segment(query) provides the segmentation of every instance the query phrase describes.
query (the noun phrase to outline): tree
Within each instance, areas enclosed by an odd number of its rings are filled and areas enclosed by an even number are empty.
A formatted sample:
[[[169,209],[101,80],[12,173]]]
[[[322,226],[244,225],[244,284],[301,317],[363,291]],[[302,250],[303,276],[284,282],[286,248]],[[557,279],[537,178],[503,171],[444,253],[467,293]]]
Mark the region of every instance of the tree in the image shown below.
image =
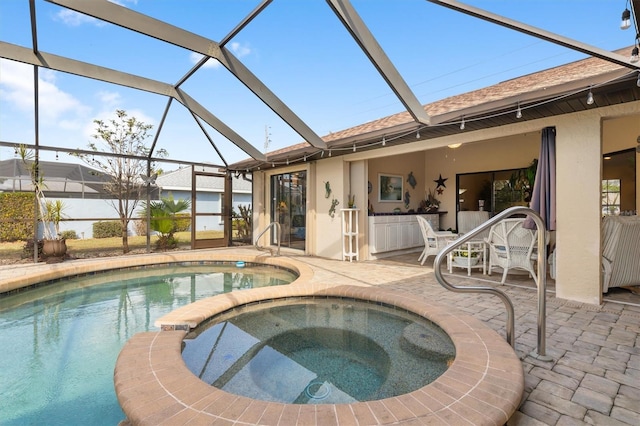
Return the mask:
[[[130,218],[136,209],[147,187],[141,176],[147,176],[149,164],[152,173],[156,165],[140,157],[150,157],[150,149],[145,145],[145,141],[151,136],[150,132],[153,126],[140,121],[133,117],[129,117],[125,110],[115,110],[116,118],[105,121],[101,120],[94,120],[96,127],[96,133],[91,136],[95,141],[87,145],[92,151],[110,153],[114,155],[96,156],[89,154],[74,154],[88,164],[99,169],[112,179],[103,187],[112,197],[111,205],[117,212],[122,225],[122,233],[123,253],[129,253],[128,238],[128,227]],[[154,156],[160,158],[165,157],[168,153],[163,148],[154,152]]]

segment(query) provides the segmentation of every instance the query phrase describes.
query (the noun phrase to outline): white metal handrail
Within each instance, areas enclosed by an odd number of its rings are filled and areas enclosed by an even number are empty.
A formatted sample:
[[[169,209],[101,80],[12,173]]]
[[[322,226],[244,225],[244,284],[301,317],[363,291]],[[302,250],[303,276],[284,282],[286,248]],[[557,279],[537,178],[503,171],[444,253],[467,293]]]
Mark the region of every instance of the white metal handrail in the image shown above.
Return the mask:
[[[276,228],[277,236],[277,249],[276,256],[280,255],[281,228],[281,225],[277,222],[271,222],[258,236],[255,241],[254,245],[255,245],[256,249],[261,250],[263,247],[259,245],[259,241],[263,234],[265,234],[270,228],[274,227]],[[273,252],[271,249],[270,251],[273,256]]]
[[[530,354],[538,359],[550,362],[551,358],[545,355],[546,329],[546,267],[547,251],[545,238],[546,232],[544,221],[536,211],[524,206],[515,206],[505,210],[473,229],[462,237],[456,240],[439,252],[434,261],[434,271],[437,281],[445,288],[453,292],[472,293],[486,293],[497,295],[503,302],[507,310],[506,341],[515,349],[514,329],[515,325],[513,304],[508,296],[501,290],[486,286],[454,286],[446,280],[441,271],[441,265],[448,254],[463,244],[469,241],[499,221],[517,214],[525,214],[533,219],[538,229],[538,260],[537,264],[538,284],[538,322],[537,351]]]

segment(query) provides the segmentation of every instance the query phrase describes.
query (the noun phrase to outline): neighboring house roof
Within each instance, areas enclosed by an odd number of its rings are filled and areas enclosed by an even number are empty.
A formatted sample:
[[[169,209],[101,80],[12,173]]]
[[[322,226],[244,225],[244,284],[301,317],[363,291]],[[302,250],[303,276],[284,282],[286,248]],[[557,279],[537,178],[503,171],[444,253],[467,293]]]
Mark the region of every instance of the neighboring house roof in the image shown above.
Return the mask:
[[[176,170],[164,173],[158,176],[156,180],[156,184],[160,189],[165,191],[176,190],[183,190],[190,191],[192,184],[192,167],[183,167]],[[211,177],[209,178],[200,180],[198,184],[198,190],[203,191],[220,192],[224,192],[224,178],[220,177]],[[233,187],[233,192],[238,193],[251,193],[252,189],[252,183],[240,177],[238,179],[234,176],[232,181]],[[205,170],[205,172],[215,173],[219,173],[217,168],[214,170]]]
[[[111,178],[100,171],[81,164],[60,162],[39,161],[39,171],[46,187],[45,193],[68,196],[97,195],[105,195],[104,186]],[[0,161],[0,192],[22,192],[33,191],[33,188],[29,166],[25,164],[21,158]]]
[[[580,111],[592,107],[599,107],[640,100],[640,89],[637,85],[638,72],[599,58],[590,57],[585,59],[502,82],[485,88],[439,100],[423,106],[425,110],[431,117],[432,126],[425,126],[415,122],[408,112],[402,112],[327,135],[323,139],[330,148],[350,147],[355,144],[359,150],[381,148],[380,144],[368,148],[367,144],[387,136],[387,145],[416,142],[416,131],[420,129],[420,141],[457,133],[461,130],[457,124],[464,116],[467,130],[475,130],[513,123],[517,121],[527,120]],[[308,143],[304,142],[267,153],[268,163],[273,162],[276,166],[288,159],[306,155],[308,160],[321,159],[322,153]],[[228,166],[233,171],[256,167],[263,163],[249,159]],[[591,89],[596,100],[592,106],[586,104],[586,94]],[[514,111],[518,105],[523,109],[523,118],[517,119],[514,114],[505,112]],[[623,55],[630,55],[633,46],[615,51]],[[491,114],[491,119],[474,120]],[[341,155],[340,151],[334,151],[333,155]]]

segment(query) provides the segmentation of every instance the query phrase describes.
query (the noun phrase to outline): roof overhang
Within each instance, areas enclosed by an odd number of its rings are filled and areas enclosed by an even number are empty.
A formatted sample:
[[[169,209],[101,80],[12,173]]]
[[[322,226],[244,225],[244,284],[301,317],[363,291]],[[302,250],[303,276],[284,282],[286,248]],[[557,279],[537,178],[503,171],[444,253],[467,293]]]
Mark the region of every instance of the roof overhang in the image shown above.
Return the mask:
[[[589,77],[502,98],[489,102],[479,103],[431,116],[432,126],[419,126],[408,117],[404,123],[377,129],[327,141],[328,150],[319,150],[311,146],[302,144],[269,154],[265,163],[249,159],[230,165],[230,170],[253,170],[288,165],[300,161],[310,161],[350,154],[355,151],[359,152],[397,145],[413,143],[433,139],[495,127],[516,124],[522,122],[630,102],[640,101],[640,88],[637,84],[638,74],[622,68]],[[596,102],[592,105],[587,104],[587,93],[590,89]],[[515,112],[519,103],[523,116],[519,119]],[[460,130],[461,116],[465,118],[465,130]],[[381,144],[384,137],[385,145]]]

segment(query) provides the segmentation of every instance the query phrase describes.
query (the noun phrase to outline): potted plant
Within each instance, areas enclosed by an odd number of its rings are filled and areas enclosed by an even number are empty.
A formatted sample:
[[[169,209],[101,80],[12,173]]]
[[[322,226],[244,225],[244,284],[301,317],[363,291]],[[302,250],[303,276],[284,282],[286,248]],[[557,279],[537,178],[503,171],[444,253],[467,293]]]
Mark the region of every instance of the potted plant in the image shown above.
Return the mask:
[[[532,193],[535,180],[535,176],[537,171],[537,166],[538,160],[534,158],[527,168],[519,169],[510,175],[509,184],[512,190],[517,194],[519,198],[517,202],[523,205],[527,205],[531,200]]]
[[[44,194],[44,190],[46,186],[37,161],[35,162],[34,153],[21,144],[18,151],[23,162],[28,169],[36,199],[36,203],[39,219],[43,223],[42,255],[46,258],[48,262],[63,260],[67,252],[66,239],[60,238],[59,225],[60,221],[65,217],[63,212],[66,207],[62,201],[58,200],[53,201],[47,200]],[[37,230],[35,230],[36,238],[37,241]]]
[[[427,197],[425,201],[425,206],[427,214],[428,213],[434,213],[438,211],[440,204],[440,200],[437,199],[435,195],[435,191],[432,192],[429,188]]]
[[[475,251],[470,251],[466,249],[459,248],[453,251],[452,254],[453,261],[456,265],[465,267],[469,266],[473,266],[477,265],[480,260],[479,252]]]

